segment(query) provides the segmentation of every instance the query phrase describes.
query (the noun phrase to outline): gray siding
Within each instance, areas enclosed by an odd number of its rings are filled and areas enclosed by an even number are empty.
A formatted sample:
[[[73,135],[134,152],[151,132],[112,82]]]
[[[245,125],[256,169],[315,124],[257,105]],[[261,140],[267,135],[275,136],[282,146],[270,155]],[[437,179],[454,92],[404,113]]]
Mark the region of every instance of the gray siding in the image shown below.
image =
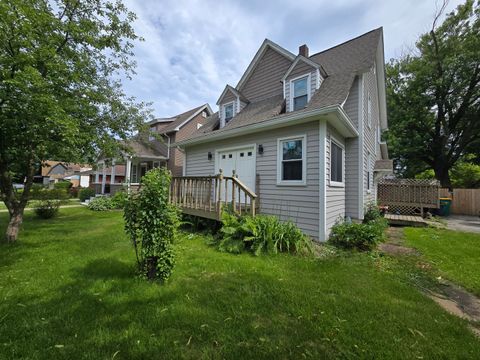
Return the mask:
[[[285,89],[286,111],[288,112],[294,110],[290,108],[290,104],[291,90],[290,81],[295,78],[304,75],[310,75],[310,98],[312,97],[317,89],[317,85],[319,84],[319,79],[317,78],[318,72],[317,74],[317,69],[309,65],[302,61],[299,61],[295,66],[293,70],[285,80]]]
[[[376,185],[373,180],[374,176],[373,171],[375,160],[381,154],[377,151],[376,136],[376,132],[379,125],[379,112],[376,76],[372,70],[364,74],[364,84],[363,129],[363,149],[364,153],[363,160],[364,205],[376,199]],[[370,93],[371,99],[371,114],[372,118],[370,127],[368,124],[368,97]],[[367,174],[369,170],[371,173],[371,183],[370,190],[367,190]],[[371,161],[368,165],[368,153],[371,153]],[[371,168],[367,168],[369,164]]]
[[[222,140],[207,144],[203,144],[186,148],[186,175],[194,176],[213,175],[215,170],[215,160],[209,161],[207,155],[209,151],[213,153],[218,149],[253,144],[262,144],[264,148],[264,155],[256,154],[257,190],[259,197],[261,213],[279,216],[283,220],[291,220],[295,223],[307,234],[318,240],[319,232],[319,126],[317,121],[292,127],[287,127],[230,139]],[[277,138],[299,135],[307,135],[307,186],[277,186]]]
[[[282,55],[268,47],[249,78],[240,90],[247,99],[252,102],[270,97],[279,94],[283,94],[283,88],[281,80],[284,75],[291,64],[291,61]]]
[[[325,172],[327,188],[326,189],[326,233],[329,234],[331,228],[337,220],[345,218],[345,187],[333,186],[330,184],[331,154],[330,150],[332,138],[345,148],[345,140],[335,129],[328,125],[327,130],[326,153],[326,167]],[[345,179],[345,161],[343,172]]]
[[[360,143],[358,138],[350,138],[345,141],[346,152],[345,161],[345,215],[354,218],[359,218],[359,183],[361,175],[361,167],[359,163],[359,157]],[[360,82],[358,77],[356,77],[343,108],[357,128],[359,124],[359,110]]]

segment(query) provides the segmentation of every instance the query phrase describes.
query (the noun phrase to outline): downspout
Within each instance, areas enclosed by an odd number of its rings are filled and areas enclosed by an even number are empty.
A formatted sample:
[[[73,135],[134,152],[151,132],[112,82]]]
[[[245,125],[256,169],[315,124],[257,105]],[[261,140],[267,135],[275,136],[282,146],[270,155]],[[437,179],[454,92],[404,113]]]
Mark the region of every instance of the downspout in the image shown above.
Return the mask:
[[[164,135],[166,136],[168,140],[167,151],[167,160],[170,160],[170,147],[171,141],[170,137],[166,134]]]

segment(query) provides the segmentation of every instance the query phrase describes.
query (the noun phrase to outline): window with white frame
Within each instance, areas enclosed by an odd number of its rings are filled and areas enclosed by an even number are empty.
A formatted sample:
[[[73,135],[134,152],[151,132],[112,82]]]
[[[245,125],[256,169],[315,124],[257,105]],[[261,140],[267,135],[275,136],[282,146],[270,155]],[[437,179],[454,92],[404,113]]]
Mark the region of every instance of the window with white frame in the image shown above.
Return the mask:
[[[306,76],[301,78],[297,79],[291,81],[291,91],[292,103],[291,101],[293,111],[299,110],[305,108],[308,102],[308,76]]]
[[[204,124],[198,123],[197,124],[197,130],[200,129],[203,125]]]
[[[137,183],[138,181],[137,170],[137,166],[136,164],[132,164],[132,169],[131,173],[132,183]]]
[[[277,183],[281,184],[302,185],[306,184],[306,135],[301,136],[278,139],[278,151],[277,174]]]
[[[234,114],[234,106],[233,101],[232,103],[226,104],[224,106],[224,116],[225,124],[226,124],[233,118]]]
[[[370,129],[372,125],[372,103],[371,96],[370,92],[368,92],[367,109],[367,123],[369,127]]]
[[[344,160],[344,149],[339,143],[332,139],[331,141],[330,156],[330,184],[332,185],[339,184],[337,185],[343,184]]]

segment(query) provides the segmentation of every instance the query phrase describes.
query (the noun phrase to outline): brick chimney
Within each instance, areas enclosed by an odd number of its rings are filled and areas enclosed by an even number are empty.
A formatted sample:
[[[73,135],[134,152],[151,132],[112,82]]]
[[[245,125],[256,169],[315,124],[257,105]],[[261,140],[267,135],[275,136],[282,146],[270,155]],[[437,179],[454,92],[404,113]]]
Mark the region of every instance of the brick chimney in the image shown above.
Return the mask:
[[[299,55],[301,55],[308,58],[309,56],[309,49],[307,45],[306,44],[302,44],[304,45],[299,46]]]

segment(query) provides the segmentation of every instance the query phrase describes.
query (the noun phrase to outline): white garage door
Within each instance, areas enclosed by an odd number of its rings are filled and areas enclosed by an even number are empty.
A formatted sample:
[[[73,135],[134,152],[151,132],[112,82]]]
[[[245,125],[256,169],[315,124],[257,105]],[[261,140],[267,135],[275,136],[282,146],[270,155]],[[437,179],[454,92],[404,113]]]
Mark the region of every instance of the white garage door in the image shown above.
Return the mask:
[[[255,192],[255,147],[248,147],[244,148],[218,152],[218,169],[222,169],[224,176],[231,176],[234,169],[238,177],[248,188]],[[228,197],[227,201],[231,201],[231,186],[228,189]],[[244,201],[244,197],[238,200],[242,202]],[[222,193],[222,200],[224,200],[225,195]]]

